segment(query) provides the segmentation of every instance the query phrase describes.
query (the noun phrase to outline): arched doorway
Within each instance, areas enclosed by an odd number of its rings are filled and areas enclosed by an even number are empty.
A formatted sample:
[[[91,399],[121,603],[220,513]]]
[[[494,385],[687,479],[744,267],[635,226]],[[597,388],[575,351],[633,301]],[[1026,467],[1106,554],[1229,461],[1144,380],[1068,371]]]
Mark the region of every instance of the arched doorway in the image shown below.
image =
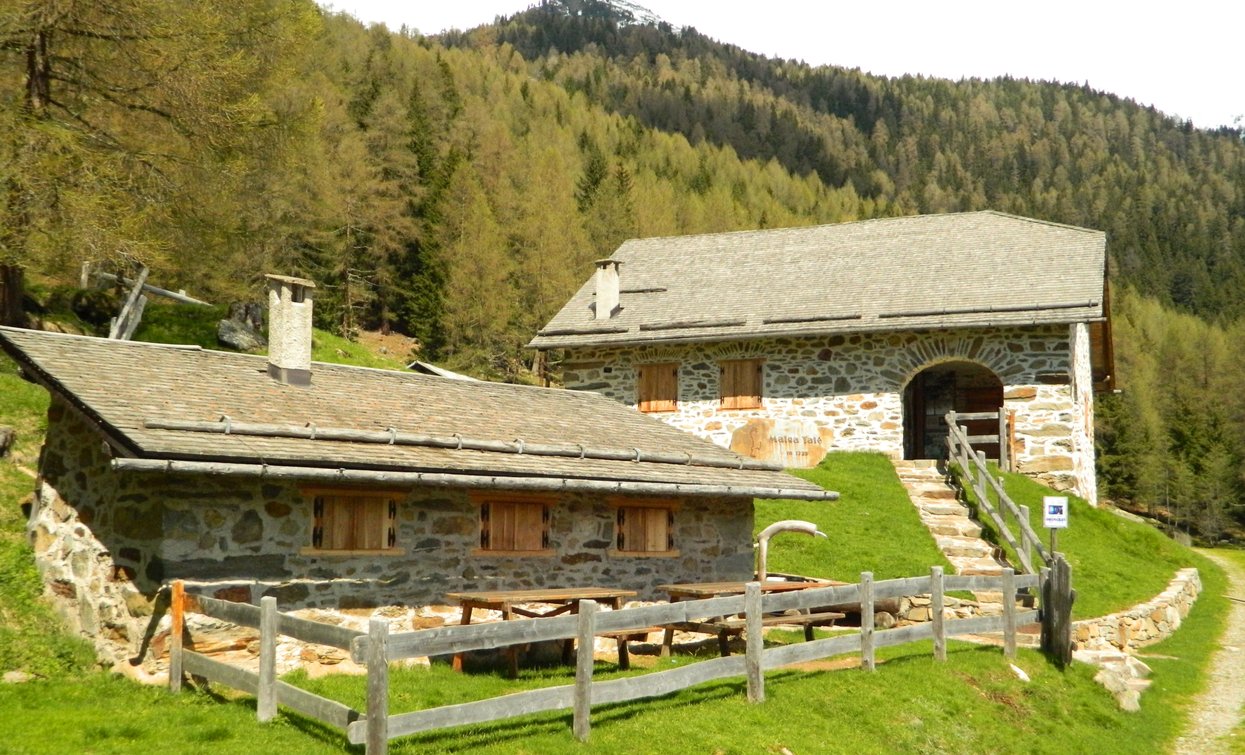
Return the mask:
[[[904,459],[934,459],[943,457],[947,430],[945,415],[953,410],[959,413],[996,412],[1003,406],[1003,384],[991,370],[975,363],[966,361],[953,361],[932,366],[915,375],[905,388],[903,395],[904,425]],[[997,420],[965,421],[970,435],[998,434]],[[975,449],[985,451],[988,458],[998,459],[999,446],[995,443],[974,445]]]

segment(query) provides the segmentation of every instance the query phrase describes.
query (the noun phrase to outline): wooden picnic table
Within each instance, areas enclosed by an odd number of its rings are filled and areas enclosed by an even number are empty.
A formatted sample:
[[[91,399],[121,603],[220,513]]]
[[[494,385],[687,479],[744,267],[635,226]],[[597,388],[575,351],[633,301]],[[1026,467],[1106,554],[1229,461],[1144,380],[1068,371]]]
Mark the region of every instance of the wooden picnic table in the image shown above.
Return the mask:
[[[696,622],[684,622],[666,626],[661,653],[664,657],[670,655],[675,630],[687,631],[717,635],[721,657],[730,656],[729,637],[741,633],[746,623],[744,619],[733,616],[723,616]],[[656,589],[664,591],[670,596],[670,602],[704,599],[744,594],[747,582],[684,583],[660,585]],[[789,625],[803,625],[805,641],[812,640],[814,626],[832,626],[836,620],[844,618],[845,614],[832,611],[794,613],[780,613],[765,615],[762,620],[763,626]],[[774,593],[827,587],[846,583],[825,580],[795,581],[773,581],[760,582],[761,592]]]
[[[546,618],[568,613],[577,613],[581,601],[590,600],[616,610],[621,608],[626,600],[637,595],[635,590],[596,587],[502,590],[446,593],[447,600],[459,604],[462,609],[461,625],[469,625],[475,608],[500,611],[504,621],[516,618]],[[629,668],[629,657],[626,644],[629,636],[618,636],[619,667]],[[517,676],[517,648],[513,646],[507,649],[511,677]],[[563,660],[568,663],[574,642],[568,639],[563,643]],[[462,655],[455,654],[452,665],[455,670],[462,671]],[[542,605],[548,608],[534,609],[533,605]]]

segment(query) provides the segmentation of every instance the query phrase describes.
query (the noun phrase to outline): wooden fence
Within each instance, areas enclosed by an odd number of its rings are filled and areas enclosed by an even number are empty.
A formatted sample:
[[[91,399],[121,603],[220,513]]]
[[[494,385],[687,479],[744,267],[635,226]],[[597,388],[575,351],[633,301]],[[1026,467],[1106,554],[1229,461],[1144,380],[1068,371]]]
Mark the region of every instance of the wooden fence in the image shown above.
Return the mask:
[[[952,412],[947,415],[948,435],[947,448],[949,464],[959,466],[962,482],[971,489],[976,499],[980,519],[989,525],[1001,539],[1009,545],[1016,554],[1024,574],[1035,574],[1040,567],[1052,565],[1053,556],[1042,544],[1030,521],[1028,507],[1018,505],[1010,499],[1005,490],[1002,477],[991,474],[983,451],[974,451],[971,446],[973,439],[957,421],[965,416]]]
[[[997,444],[999,468],[1005,471],[1011,471],[1012,425],[1003,409],[991,412],[949,412],[946,416],[946,423],[949,429],[959,426],[962,431],[961,436],[964,443],[970,447],[982,445],[990,446]],[[970,435],[967,427],[960,423],[970,422],[979,427],[986,422],[990,422],[992,427],[997,426],[997,431],[984,434]]]
[[[468,625],[452,625],[390,635],[387,620],[372,618],[367,633],[305,620],[277,612],[275,598],[264,598],[259,606],[185,595],[182,583],[173,583],[170,689],[179,690],[186,672],[257,695],[258,720],[271,720],[279,704],[345,731],[350,744],[365,744],[367,753],[384,753],[391,738],[445,728],[502,720],[545,711],[573,709],[573,735],[584,742],[589,736],[591,706],[660,696],[718,679],[745,675],[749,701],[764,701],[765,670],[858,651],[863,669],[874,670],[876,648],[932,639],[935,659],[946,660],[946,638],[957,635],[1002,632],[1006,657],[1015,655],[1017,627],[1038,621],[1040,611],[1016,609],[1017,590],[1044,586],[1043,602],[1070,608],[1071,599],[1056,592],[1071,589],[1063,560],[1059,580],[1042,575],[944,576],[941,567],[932,567],[930,575],[874,582],[870,573],[862,573],[860,583],[762,595],[759,583],[749,583],[744,595],[679,602],[603,612],[591,601],[582,602],[579,614]],[[497,648],[524,643],[571,639],[577,641],[575,684],[525,691],[486,700],[390,715],[388,664],[396,660]],[[745,655],[704,660],[678,668],[602,682],[592,682],[594,636],[740,614],[745,618],[747,643]],[[275,679],[275,647],[278,634],[350,651],[352,659],[367,666],[367,704],[362,712]],[[253,673],[210,658],[183,647],[184,616],[187,610],[260,630],[259,671]],[[763,616],[788,611],[815,611],[824,607],[858,603],[864,618],[860,632],[771,648],[763,646]],[[930,595],[932,621],[875,632],[873,628],[874,601],[913,595]],[[998,616],[946,619],[943,609],[945,591],[1001,591],[1004,611]],[[1070,619],[1057,625],[1043,612],[1042,645],[1054,652],[1070,647]],[[1061,640],[1050,635],[1057,630],[1067,635]]]

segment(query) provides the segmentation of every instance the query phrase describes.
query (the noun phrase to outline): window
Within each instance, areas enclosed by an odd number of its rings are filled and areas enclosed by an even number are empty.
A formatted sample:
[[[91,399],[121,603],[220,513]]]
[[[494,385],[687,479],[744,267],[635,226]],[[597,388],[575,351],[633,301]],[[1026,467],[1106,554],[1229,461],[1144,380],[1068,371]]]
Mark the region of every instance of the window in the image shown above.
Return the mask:
[[[677,555],[674,539],[675,504],[668,502],[629,502],[617,506],[615,544],[617,553],[632,555],[642,554],[653,555]]]
[[[753,409],[761,407],[764,361],[760,359],[748,359],[746,360],[731,360],[720,362],[720,405],[722,409]]]
[[[671,412],[677,410],[678,390],[678,365],[671,363],[665,364],[646,364],[637,366],[637,408],[642,412]]]
[[[401,553],[397,546],[397,514],[399,495],[389,492],[331,491],[313,491],[313,523],[310,552],[336,552]]]
[[[546,501],[508,498],[483,500],[480,505],[480,551],[537,553],[549,550],[549,531],[550,507]]]

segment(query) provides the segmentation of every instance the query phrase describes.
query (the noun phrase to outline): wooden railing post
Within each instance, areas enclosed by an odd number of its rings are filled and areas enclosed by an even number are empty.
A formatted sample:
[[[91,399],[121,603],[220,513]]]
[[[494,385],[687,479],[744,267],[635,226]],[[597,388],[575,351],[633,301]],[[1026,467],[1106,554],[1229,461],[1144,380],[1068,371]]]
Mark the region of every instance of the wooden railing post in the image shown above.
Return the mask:
[[[1021,524],[1020,527],[1020,533],[1022,540],[1022,546],[1025,552],[1025,556],[1029,564],[1034,564],[1034,544],[1029,536],[1030,520],[1029,507],[1022,505],[1019,508]]]
[[[185,623],[185,599],[184,584],[182,580],[176,580],[171,584],[170,603],[171,622],[169,640],[169,692],[177,693],[181,691],[183,679],[183,635]]]
[[[370,619],[367,652],[367,710],[365,752],[369,755],[383,755],[387,752],[388,734],[388,691],[389,683],[388,672],[387,643],[389,624],[387,620],[375,617]]]
[[[1004,655],[1008,658],[1014,658],[1016,654],[1017,637],[1016,610],[1016,589],[1013,569],[1007,568],[1002,571],[1002,594],[1004,626]]]
[[[1010,471],[1007,425],[1007,416],[1001,406],[998,412],[999,465],[1000,470],[1005,471]]]
[[[931,566],[931,602],[930,609],[933,634],[934,656],[937,661],[946,661],[946,639],[945,635],[943,570],[942,566]]]
[[[762,664],[764,645],[762,598],[760,582],[748,582],[745,587],[745,608],[746,650],[747,696],[750,703],[759,703],[765,700],[764,679]]]
[[[276,659],[277,621],[277,602],[274,596],[264,596],[260,602],[260,640],[257,701],[257,719],[261,722],[271,721],[277,713],[276,690],[276,675],[275,671]]]
[[[860,576],[860,611],[861,663],[862,669],[869,671],[875,671],[875,657],[873,640],[875,611],[874,606],[873,576],[871,572],[862,572]]]
[[[585,600],[578,603],[577,645],[576,668],[573,702],[573,735],[581,742],[586,742],[590,736],[591,690],[594,662],[595,619],[598,607],[595,601]]]
[[[1042,587],[1042,649],[1049,653],[1060,667],[1066,666],[1071,660],[1072,641],[1071,636],[1072,623],[1070,618],[1072,605],[1075,599],[1075,592],[1071,586],[1070,566],[1061,553],[1055,553],[1048,573],[1044,570],[1045,578]]]

